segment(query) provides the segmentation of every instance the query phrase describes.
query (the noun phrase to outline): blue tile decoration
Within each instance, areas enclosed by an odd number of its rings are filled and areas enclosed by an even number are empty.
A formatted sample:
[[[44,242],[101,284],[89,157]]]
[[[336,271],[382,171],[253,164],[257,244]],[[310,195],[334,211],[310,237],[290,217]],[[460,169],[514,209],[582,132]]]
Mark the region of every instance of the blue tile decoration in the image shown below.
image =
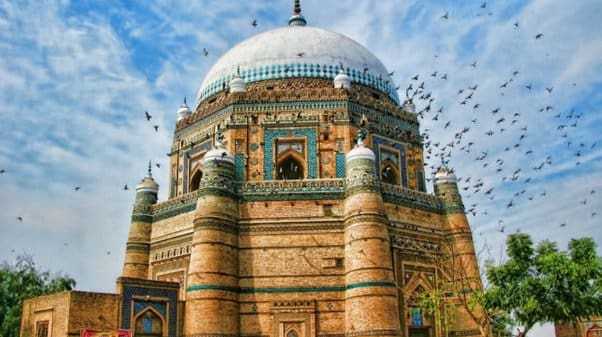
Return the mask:
[[[235,154],[234,160],[235,162],[235,179],[240,182],[244,181],[245,161],[244,154],[240,153],[241,154]]]
[[[273,148],[274,144],[274,138],[287,136],[298,137],[306,137],[307,143],[307,148],[308,174],[307,179],[317,179],[317,162],[318,158],[317,153],[317,133],[315,129],[311,128],[307,128],[305,129],[290,129],[266,130],[264,134],[264,174],[265,180],[273,180],[274,168]]]
[[[338,74],[340,69],[340,65],[314,64],[304,64],[297,63],[293,64],[282,64],[256,68],[248,69],[241,69],[241,77],[248,83],[271,79],[298,78],[298,77],[319,78],[327,78],[334,79]],[[394,84],[378,76],[357,69],[345,68],[345,71],[351,79],[352,83],[357,83],[368,86],[385,93],[396,103],[401,104],[396,90]],[[237,75],[233,73],[216,80],[208,85],[200,92],[196,102],[197,107],[201,101],[223,90],[223,83],[228,84]],[[284,71],[282,67],[289,70]]]
[[[401,179],[403,187],[407,187],[407,172],[406,165],[405,148],[403,144],[386,139],[383,138],[376,135],[372,135],[373,149],[376,156],[376,161],[375,161],[377,172],[380,172],[380,168],[379,166],[381,158],[380,157],[380,145],[385,145],[393,148],[399,151],[401,163],[400,167],[401,173]],[[380,173],[378,175],[380,178]]]
[[[418,190],[422,192],[426,192],[426,188],[424,179],[424,175],[422,171],[418,171],[417,174]]]
[[[338,152],[335,154],[336,174],[336,178],[345,178],[346,173],[345,168],[345,164],[346,158],[345,153]]]
[[[166,317],[166,312],[167,314],[166,307],[167,307],[165,302],[147,301],[135,301],[134,304],[134,309],[133,316],[135,316],[149,307],[151,307],[157,312],[164,318]]]
[[[131,317],[135,316],[136,310],[142,310],[150,305],[156,310],[162,314],[168,312],[170,313],[168,320],[168,337],[176,337],[177,321],[177,308],[178,288],[169,288],[147,287],[143,285],[136,285],[124,284],[122,291],[121,327],[124,329],[132,329]],[[147,297],[145,296],[167,298],[168,302],[163,302],[164,309],[161,309],[160,302],[153,302],[133,299],[136,297]],[[151,281],[145,280],[145,282],[153,282]],[[134,304],[132,308],[132,301]]]

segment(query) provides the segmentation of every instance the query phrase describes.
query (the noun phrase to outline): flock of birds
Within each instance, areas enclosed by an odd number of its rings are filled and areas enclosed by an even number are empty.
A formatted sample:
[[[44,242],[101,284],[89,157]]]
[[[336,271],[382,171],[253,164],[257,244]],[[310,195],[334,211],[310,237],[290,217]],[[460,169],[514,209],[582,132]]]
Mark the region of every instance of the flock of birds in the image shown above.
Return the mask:
[[[470,215],[487,214],[487,209],[479,206],[478,202],[466,201],[477,199],[494,201],[507,209],[515,208],[518,203],[529,201],[546,196],[546,190],[534,190],[529,186],[538,178],[537,174],[554,165],[552,155],[546,155],[544,159],[536,160],[534,154],[537,150],[527,146],[530,126],[525,124],[522,117],[530,112],[522,111],[507,111],[501,106],[485,107],[486,103],[478,101],[479,83],[475,83],[456,89],[457,105],[452,107],[439,106],[433,91],[428,91],[426,86],[436,81],[445,81],[453,75],[438,70],[416,74],[411,77],[405,91],[406,98],[413,100],[418,107],[417,114],[422,126],[429,125],[421,134],[423,138],[425,163],[430,163],[427,168],[433,173],[440,164],[449,165],[453,157],[463,158],[472,155],[475,162],[495,176],[495,182],[477,176],[463,175],[457,179],[465,199],[466,213]],[[586,152],[596,149],[597,142],[588,143],[572,140],[571,131],[578,127],[582,114],[572,109],[561,113],[562,109],[549,104],[544,104],[536,112],[541,113],[553,113],[553,118],[557,121],[556,134],[550,135],[560,137],[565,140],[567,149],[574,152],[575,165],[580,165],[580,159]],[[516,69],[506,78],[500,79],[499,84],[500,95],[504,95],[504,91],[513,87],[532,92],[540,90],[550,95],[554,92],[554,86],[549,86],[537,89],[536,85],[520,79],[520,70]],[[454,119],[448,111],[453,109],[461,109],[478,117],[472,118],[467,125],[455,126]],[[522,154],[526,158],[523,162],[531,167],[507,168],[505,155],[513,152]],[[496,142],[506,144],[501,153],[479,148],[474,138],[487,138],[487,143]],[[496,193],[505,184],[512,184],[512,188],[516,188],[510,199],[500,200]],[[431,138],[431,131],[435,128],[445,130],[447,135],[454,135],[449,141]],[[583,197],[579,204],[584,207],[589,204],[588,198],[598,198],[598,192],[592,188],[588,195]],[[159,125],[151,123],[153,116],[146,110],[143,117],[152,127],[155,132],[159,132]],[[506,225],[503,219],[498,219],[496,231],[505,233]],[[478,69],[479,63],[475,60],[467,65],[467,71]],[[452,20],[452,15],[447,11],[440,16],[441,21]],[[494,120],[493,127],[483,129],[484,124],[482,120]],[[544,38],[544,34],[540,32],[533,35],[533,39],[538,41]],[[517,139],[510,139],[505,135],[518,132]],[[258,19],[252,19],[251,27],[258,27]],[[203,47],[202,55],[207,58],[210,52]],[[511,27],[520,30],[520,24],[517,20]],[[8,174],[7,169],[0,169],[0,177]],[[80,191],[82,186],[73,186],[74,193]],[[25,221],[23,216],[17,216],[16,221],[21,222]],[[569,224],[563,220],[558,226],[564,227]],[[485,10],[488,3],[482,3],[480,9]],[[304,52],[299,50],[297,57],[304,57]],[[129,190],[128,184],[124,184],[122,190]],[[598,216],[594,209],[589,216]],[[160,168],[160,163],[154,163],[155,167]],[[389,76],[393,76],[396,71],[392,71]],[[480,11],[477,15],[485,14]]]
[[[438,71],[434,71],[423,74],[417,74],[411,78],[405,93],[407,99],[412,99],[419,109],[417,113],[422,126],[429,125],[421,134],[424,140],[424,147],[425,165],[433,173],[439,165],[449,165],[453,158],[462,158],[467,160],[472,155],[476,164],[489,173],[490,179],[469,175],[459,176],[458,183],[464,196],[467,215],[487,215],[488,211],[485,205],[478,205],[482,201],[497,208],[504,207],[509,211],[522,202],[528,202],[547,195],[547,190],[536,190],[531,187],[541,172],[554,165],[552,155],[544,154],[545,159],[536,160],[535,153],[545,151],[528,145],[529,127],[523,116],[531,113],[546,114],[542,118],[552,117],[555,121],[556,132],[548,135],[562,139],[567,151],[572,151],[575,166],[581,165],[581,158],[587,153],[596,149],[597,142],[576,141],[571,137],[573,130],[577,128],[583,115],[572,108],[566,110],[549,104],[544,104],[535,111],[505,111],[504,106],[493,106],[485,108],[486,103],[477,101],[479,82],[457,89],[457,103],[445,106],[438,105],[435,92],[426,90],[427,82],[440,87],[434,80],[445,81],[449,75]],[[545,86],[539,89],[533,84],[520,79],[520,69],[515,69],[508,78],[499,79],[499,89],[502,96],[512,87],[516,90],[525,90],[527,94],[534,94],[536,90],[552,96],[554,90],[554,86]],[[459,126],[453,131],[454,118],[458,114],[448,113],[452,110],[461,110],[463,114],[474,116],[468,124]],[[430,129],[444,130],[447,135],[454,135],[449,141],[431,138]],[[506,154],[516,158],[516,153],[525,157],[519,161],[519,167],[507,168]],[[597,190],[593,188],[575,206],[587,207],[589,198],[597,198]],[[501,152],[487,149],[487,145],[483,147],[481,143],[486,144],[503,144]],[[506,225],[503,219],[498,219],[496,231],[505,233]],[[466,66],[474,71],[478,68],[478,62],[474,61]],[[444,21],[450,20],[450,12],[445,12],[439,18]],[[543,39],[544,33],[536,33],[533,37],[535,41]],[[597,211],[585,209],[589,216],[596,217]],[[558,224],[561,228],[567,226],[567,221],[560,220]],[[519,29],[520,25],[517,20],[513,25],[513,29]],[[500,197],[496,194],[496,190],[506,190],[500,193]],[[486,8],[488,3],[482,3],[481,8]],[[518,135],[513,140],[512,135]],[[508,193],[511,188],[514,192]]]

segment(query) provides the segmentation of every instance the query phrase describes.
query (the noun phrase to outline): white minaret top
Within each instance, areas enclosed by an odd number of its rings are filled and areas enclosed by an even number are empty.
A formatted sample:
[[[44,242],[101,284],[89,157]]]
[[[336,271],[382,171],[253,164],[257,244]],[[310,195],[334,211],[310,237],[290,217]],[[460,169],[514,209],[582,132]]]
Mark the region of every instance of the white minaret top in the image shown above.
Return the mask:
[[[243,92],[246,91],[246,82],[240,75],[240,67],[237,67],[237,75],[231,80],[229,84],[231,93],[239,92]]]
[[[192,113],[186,103],[186,98],[184,98],[184,102],[180,107],[177,112],[177,121],[179,121],[184,118],[188,116]]]
[[[221,133],[217,133],[216,135],[214,148],[210,150],[206,153],[201,161],[203,165],[210,161],[227,162],[234,165],[234,160],[230,153],[225,149],[224,149],[222,144],[223,136]]]
[[[354,160],[359,159],[367,159],[375,161],[375,155],[373,151],[365,146],[363,141],[368,133],[364,130],[360,129],[358,132],[358,139],[357,144],[346,156],[346,161],[347,163]]]
[[[289,26],[305,26],[307,23],[304,17],[301,13],[300,2],[299,0],[295,0],[294,5],[294,11],[293,15],[289,18]]]
[[[444,183],[457,183],[457,178],[453,171],[444,166],[440,166],[442,167],[439,167],[435,175],[434,180],[434,184],[436,185]]]
[[[351,80],[349,76],[341,69],[339,73],[334,79],[334,87],[336,88],[340,88],[349,89],[351,84]]]
[[[158,193],[159,185],[156,183],[152,177],[151,165],[152,165],[151,161],[149,161],[147,176],[142,179],[138,184],[136,187],[136,193],[145,192],[147,192]]]

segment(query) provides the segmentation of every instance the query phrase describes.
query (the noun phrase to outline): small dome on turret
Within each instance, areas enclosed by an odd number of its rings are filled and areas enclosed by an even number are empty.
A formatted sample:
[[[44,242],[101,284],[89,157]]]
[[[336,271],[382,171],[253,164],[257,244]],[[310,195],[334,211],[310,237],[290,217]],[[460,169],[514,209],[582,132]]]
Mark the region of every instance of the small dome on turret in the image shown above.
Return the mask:
[[[457,178],[453,171],[444,166],[441,166],[437,171],[434,178],[434,183],[435,185],[443,183],[452,183],[456,184],[457,182]]]
[[[158,193],[159,186],[154,180],[152,177],[151,166],[151,162],[149,161],[147,176],[142,179],[138,184],[136,187],[136,193],[149,192],[156,194]]]
[[[351,80],[349,76],[345,73],[343,69],[341,69],[339,73],[334,79],[334,87],[336,88],[340,88],[349,89],[351,84]]]
[[[404,103],[402,107],[403,110],[410,113],[415,113],[416,109],[415,105],[410,97]]]
[[[237,68],[237,75],[231,80],[229,84],[231,93],[239,92],[243,92],[246,91],[246,82],[240,75],[240,70],[241,69]]]
[[[227,150],[223,148],[222,142],[223,138],[221,134],[218,134],[215,141],[215,147],[206,153],[201,161],[204,166],[208,161],[227,162],[231,164],[234,164],[234,160],[231,154]]]
[[[358,140],[356,145],[346,156],[346,163],[358,159],[367,159],[375,161],[375,155],[373,151],[365,146],[363,140],[366,136],[366,131],[360,130],[358,133]]]
[[[187,107],[186,99],[185,97],[184,102],[180,107],[177,112],[177,121],[179,121],[184,118],[185,118],[191,114],[192,113],[188,106]]]

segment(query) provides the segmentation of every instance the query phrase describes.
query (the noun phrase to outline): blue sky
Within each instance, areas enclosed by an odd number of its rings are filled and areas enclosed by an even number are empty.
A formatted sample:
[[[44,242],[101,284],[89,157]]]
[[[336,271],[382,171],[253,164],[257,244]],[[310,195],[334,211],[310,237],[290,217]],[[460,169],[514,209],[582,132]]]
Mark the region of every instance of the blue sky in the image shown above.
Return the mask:
[[[193,102],[206,71],[234,44],[254,34],[285,25],[292,10],[292,1],[66,1],[0,1],[0,136],[0,168],[7,171],[0,176],[0,259],[11,259],[24,252],[32,254],[40,266],[67,273],[78,281],[78,289],[110,292],[121,270],[134,192],[121,190],[124,184],[133,187],[144,176],[148,160],[162,164],[153,174],[161,186],[160,199],[167,199],[167,161],[177,110],[185,96]],[[435,99],[421,121],[421,131],[428,133],[432,152],[428,165],[440,164],[435,154],[452,150],[449,164],[457,171],[467,207],[476,211],[469,216],[477,247],[487,246],[497,258],[507,234],[519,231],[531,234],[535,240],[552,239],[564,250],[569,238],[590,236],[602,247],[602,113],[602,23],[597,16],[602,10],[602,3],[596,0],[569,2],[556,0],[514,1],[487,1],[484,9],[476,1],[390,1],[346,0],[331,2],[308,0],[301,2],[308,24],[343,33],[369,48],[392,71],[403,98],[406,86],[423,82]],[[460,143],[441,151],[463,127],[470,127]],[[472,98],[461,104],[474,85],[479,85]],[[152,125],[144,121],[144,110],[153,115]],[[424,108],[426,102],[417,99],[418,110]],[[487,152],[483,161],[474,159]],[[419,82],[410,78],[419,73]],[[532,169],[544,162],[541,170]],[[258,27],[250,25],[257,18]]]

